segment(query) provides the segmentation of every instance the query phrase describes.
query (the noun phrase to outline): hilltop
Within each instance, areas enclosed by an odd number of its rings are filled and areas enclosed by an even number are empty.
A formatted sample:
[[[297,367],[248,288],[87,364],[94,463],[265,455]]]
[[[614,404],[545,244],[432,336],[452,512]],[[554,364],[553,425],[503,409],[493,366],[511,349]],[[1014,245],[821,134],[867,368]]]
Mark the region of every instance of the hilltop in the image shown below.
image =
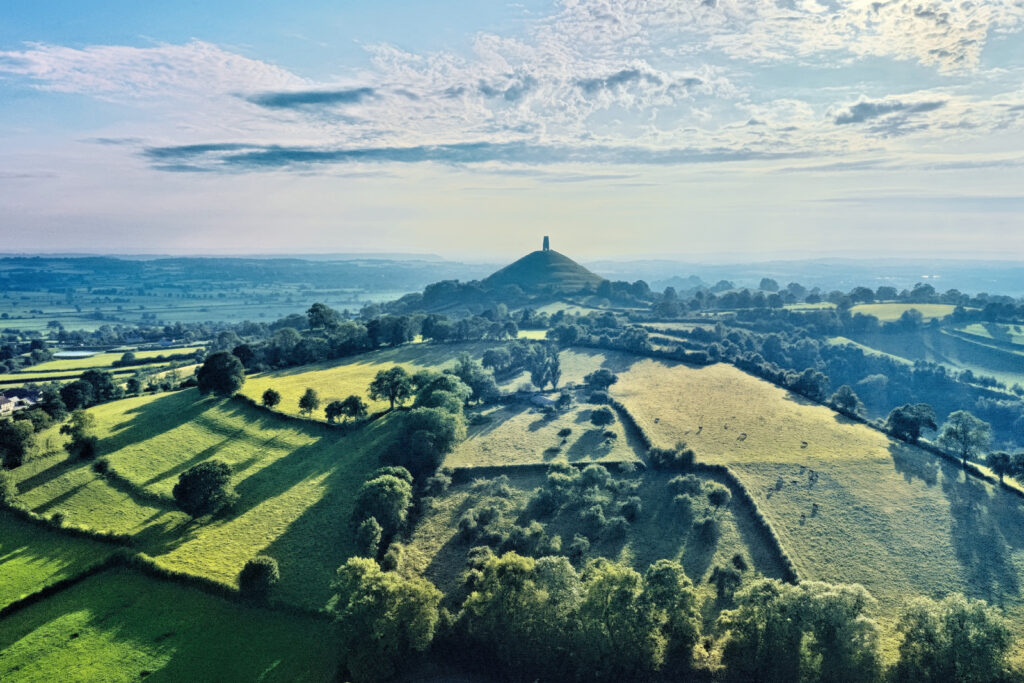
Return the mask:
[[[604,279],[561,253],[546,248],[529,253],[511,264],[499,270],[482,281],[485,288],[494,289],[509,285],[517,286],[525,292],[558,291],[563,292],[575,292],[589,287],[596,288]]]

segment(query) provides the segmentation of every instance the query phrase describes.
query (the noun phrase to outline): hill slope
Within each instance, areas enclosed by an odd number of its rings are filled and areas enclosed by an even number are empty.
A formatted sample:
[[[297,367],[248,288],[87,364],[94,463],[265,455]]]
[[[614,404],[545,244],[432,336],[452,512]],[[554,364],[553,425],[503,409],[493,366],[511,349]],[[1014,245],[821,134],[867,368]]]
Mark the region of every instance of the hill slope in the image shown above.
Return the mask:
[[[516,285],[529,293],[542,290],[576,291],[589,286],[596,288],[604,279],[560,253],[552,250],[539,250],[530,253],[509,265],[494,273],[483,281],[484,285],[490,288],[496,288],[508,285]]]

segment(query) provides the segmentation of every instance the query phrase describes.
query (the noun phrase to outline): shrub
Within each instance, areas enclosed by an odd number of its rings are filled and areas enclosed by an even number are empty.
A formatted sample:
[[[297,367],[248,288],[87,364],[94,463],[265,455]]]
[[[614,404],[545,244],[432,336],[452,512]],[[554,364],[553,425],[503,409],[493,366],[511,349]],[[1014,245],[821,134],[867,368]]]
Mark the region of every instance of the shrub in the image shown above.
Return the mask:
[[[238,581],[240,590],[243,595],[252,599],[265,600],[273,586],[279,582],[280,576],[277,560],[267,556],[257,556],[247,561],[239,574]]]
[[[382,534],[382,528],[375,517],[369,517],[362,522],[357,530],[356,538],[357,548],[360,555],[365,557],[376,558],[379,552],[380,545]]]
[[[679,494],[673,497],[672,505],[682,519],[688,519],[693,516],[694,500],[689,494]]]
[[[558,435],[559,437],[566,438],[572,434],[572,428],[566,427],[559,430]]]
[[[714,482],[707,487],[706,495],[710,504],[716,508],[728,505],[731,499],[731,493],[726,487],[718,483]]]
[[[602,489],[607,488],[611,480],[611,476],[606,468],[600,465],[592,464],[584,468],[580,475],[580,483],[584,488],[595,487]]]
[[[716,566],[713,570],[708,580],[708,583],[714,585],[716,589],[716,594],[719,599],[731,599],[742,582],[741,572],[736,568],[732,566]]]
[[[593,538],[599,535],[603,530],[606,524],[606,520],[603,508],[599,505],[594,505],[580,512],[579,519],[582,526],[583,526],[584,532],[589,538]]]
[[[398,532],[405,523],[412,498],[412,488],[409,482],[392,474],[384,474],[370,479],[362,485],[358,492],[352,514],[352,523],[358,525],[368,518],[373,517],[382,526],[384,536],[389,537]]]
[[[686,443],[680,442],[672,449],[655,448],[648,449],[648,457],[653,467],[660,469],[687,469],[692,467],[695,461],[695,454],[693,450],[686,447]]]
[[[14,502],[17,494],[16,484],[10,474],[0,468],[0,504],[10,504]]]
[[[109,470],[109,460],[106,458],[100,458],[93,462],[92,466],[92,470],[98,474],[102,475],[106,474]]]
[[[620,506],[620,512],[625,519],[631,522],[636,520],[642,510],[642,503],[640,498],[636,496],[632,496]]]
[[[406,468],[399,466],[386,466],[377,469],[368,479],[374,479],[381,476],[390,475],[407,482],[411,487],[414,482],[412,475]]]
[[[172,494],[181,509],[193,517],[197,517],[218,511],[233,502],[235,495],[230,486],[231,467],[221,460],[209,460],[192,467],[179,475],[179,480],[172,490]]]
[[[268,388],[263,392],[261,400],[263,406],[269,408],[273,408],[279,404],[282,398],[280,393],[272,388]]]
[[[426,495],[433,496],[441,495],[448,490],[452,482],[452,478],[447,471],[442,470],[427,479],[424,485],[424,491]]]
[[[66,519],[64,513],[59,511],[52,513],[49,519],[53,525],[60,527],[64,525]]]
[[[678,494],[695,495],[699,495],[702,490],[702,483],[700,479],[694,475],[690,474],[685,476],[681,475],[669,479],[668,486],[671,492]]]
[[[699,539],[707,545],[711,545],[717,542],[721,532],[721,522],[717,517],[708,516],[699,521],[695,526]]]
[[[610,395],[605,391],[593,391],[588,398],[588,402],[593,404],[604,405],[608,404],[610,401]]]
[[[596,427],[603,427],[615,422],[615,416],[611,409],[606,406],[603,406],[592,411],[590,417],[590,422]]]
[[[604,533],[608,538],[619,539],[625,537],[630,527],[629,523],[623,516],[616,516],[607,519],[605,526]]]
[[[590,541],[584,536],[575,533],[573,540],[568,547],[568,556],[571,561],[578,564],[590,550]]]

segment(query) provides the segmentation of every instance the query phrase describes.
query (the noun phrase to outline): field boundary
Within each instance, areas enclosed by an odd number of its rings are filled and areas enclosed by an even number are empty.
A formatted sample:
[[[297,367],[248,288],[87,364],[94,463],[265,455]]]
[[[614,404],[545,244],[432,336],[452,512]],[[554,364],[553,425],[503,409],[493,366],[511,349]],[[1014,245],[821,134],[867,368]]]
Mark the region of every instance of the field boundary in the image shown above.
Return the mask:
[[[81,526],[58,524],[46,517],[36,513],[19,503],[12,503],[0,501],[0,509],[11,513],[22,520],[54,531],[81,538],[85,538],[122,547],[130,547],[134,545],[134,538],[128,534],[120,534],[105,530],[99,530]]]

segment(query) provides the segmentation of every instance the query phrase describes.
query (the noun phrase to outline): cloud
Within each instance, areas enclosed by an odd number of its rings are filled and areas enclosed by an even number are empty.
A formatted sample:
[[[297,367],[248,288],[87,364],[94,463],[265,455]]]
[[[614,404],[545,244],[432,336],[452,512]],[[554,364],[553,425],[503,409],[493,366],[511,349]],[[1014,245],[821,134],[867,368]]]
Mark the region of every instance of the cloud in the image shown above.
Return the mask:
[[[338,90],[311,90],[268,92],[246,96],[245,99],[262,107],[287,109],[311,106],[327,106],[343,104],[356,104],[374,96],[376,92],[374,88],[368,87],[355,88]]]
[[[537,165],[566,164],[657,165],[673,165],[738,162],[790,158],[797,155],[782,153],[766,153],[740,149],[658,148],[598,145],[574,146],[512,142],[506,143],[473,142],[401,147],[340,148],[232,143],[155,147],[146,148],[143,153],[150,161],[169,165],[227,171],[266,170],[366,162],[418,163],[429,162],[458,165],[494,162]]]
[[[585,92],[591,94],[601,90],[610,90],[620,86],[644,82],[659,86],[663,84],[662,78],[655,74],[642,71],[638,69],[624,69],[605,77],[576,79],[575,83]],[[699,84],[701,79],[691,79]]]
[[[860,123],[889,114],[900,112],[906,114],[923,113],[933,111],[946,105],[947,101],[939,100],[907,103],[899,100],[871,100],[864,99],[836,113],[833,120],[836,125],[842,125],[854,123]]]

